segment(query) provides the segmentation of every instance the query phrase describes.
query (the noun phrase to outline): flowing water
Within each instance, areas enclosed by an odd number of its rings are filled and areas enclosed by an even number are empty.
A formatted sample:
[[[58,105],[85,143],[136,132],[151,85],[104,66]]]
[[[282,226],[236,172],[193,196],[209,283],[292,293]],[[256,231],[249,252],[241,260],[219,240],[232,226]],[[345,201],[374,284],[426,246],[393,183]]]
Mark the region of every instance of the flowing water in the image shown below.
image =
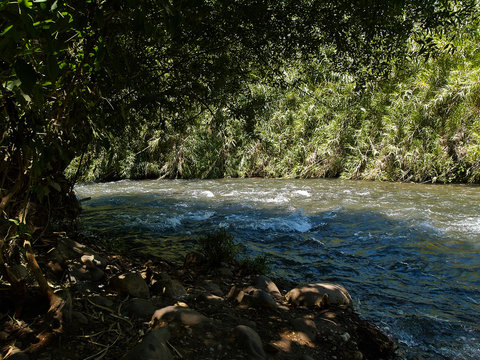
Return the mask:
[[[224,229],[228,230],[238,242],[244,244],[249,255],[269,254],[272,275],[300,282],[332,281],[344,285],[354,298],[356,311],[397,339],[401,356],[406,359],[480,359],[480,187],[453,185],[446,186],[329,180],[303,180],[227,179],[195,181],[177,180],[133,181],[80,185],[76,189],[79,198],[93,197],[83,204],[82,224],[84,231],[104,238],[119,246],[161,256],[175,262],[181,262],[185,253],[192,249],[198,236]]]

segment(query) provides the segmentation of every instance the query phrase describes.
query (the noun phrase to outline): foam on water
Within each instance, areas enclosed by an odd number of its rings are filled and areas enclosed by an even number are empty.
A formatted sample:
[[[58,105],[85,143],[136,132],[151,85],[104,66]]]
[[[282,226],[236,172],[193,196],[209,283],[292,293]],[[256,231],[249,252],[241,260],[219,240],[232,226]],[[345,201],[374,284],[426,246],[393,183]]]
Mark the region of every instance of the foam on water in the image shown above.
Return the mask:
[[[306,197],[311,197],[311,195],[308,191],[304,190],[296,190],[292,193],[296,194]]]

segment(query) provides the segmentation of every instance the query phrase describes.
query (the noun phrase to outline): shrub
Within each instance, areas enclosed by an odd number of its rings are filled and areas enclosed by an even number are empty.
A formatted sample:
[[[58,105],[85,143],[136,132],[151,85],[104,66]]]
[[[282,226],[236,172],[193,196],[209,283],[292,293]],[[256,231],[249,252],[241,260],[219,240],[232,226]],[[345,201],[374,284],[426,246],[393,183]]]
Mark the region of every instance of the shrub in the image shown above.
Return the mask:
[[[231,234],[224,230],[201,237],[198,241],[198,251],[204,255],[207,263],[211,266],[219,266],[222,262],[227,263],[235,261],[239,251],[239,246],[235,243]]]
[[[265,275],[269,272],[270,264],[270,258],[264,254],[256,257],[248,257],[242,258],[239,262],[243,273],[250,274],[254,274]]]

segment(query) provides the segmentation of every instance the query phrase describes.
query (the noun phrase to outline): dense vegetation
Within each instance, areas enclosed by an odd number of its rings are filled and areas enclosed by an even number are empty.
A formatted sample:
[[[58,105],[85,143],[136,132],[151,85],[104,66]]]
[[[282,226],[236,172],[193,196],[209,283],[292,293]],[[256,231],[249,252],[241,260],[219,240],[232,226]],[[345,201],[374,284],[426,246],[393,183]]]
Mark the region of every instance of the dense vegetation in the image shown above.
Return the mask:
[[[273,78],[257,78],[226,104],[212,104],[182,131],[168,125],[154,130],[147,125],[134,139],[127,136],[117,139],[109,148],[97,148],[82,159],[81,176],[84,181],[110,180],[124,178],[146,178],[166,177],[170,178],[265,177],[336,177],[398,181],[480,183],[480,48],[479,22],[473,19],[464,23],[454,40],[439,39],[437,44],[448,51],[438,52],[428,57],[414,57],[420,50],[419,44],[411,43],[409,49],[411,57],[393,65],[390,73],[379,81],[366,78],[357,68],[355,73],[347,68],[340,68],[330,56],[328,48],[323,48],[320,57],[306,61],[298,60],[280,68]],[[79,169],[78,157],[67,171],[72,176]]]
[[[409,180],[478,181],[478,106],[478,73],[477,26],[473,21],[479,1],[465,0],[328,1],[270,0],[190,0],[182,1],[150,0],[0,0],[0,277],[21,300],[27,292],[27,284],[13,274],[12,267],[27,263],[43,294],[50,299],[51,312],[60,318],[61,299],[53,293],[35,259],[33,247],[47,232],[64,227],[78,214],[78,204],[72,191],[74,182],[86,168],[92,179],[157,176],[182,177],[253,176],[343,176]],[[446,54],[453,41],[461,49],[451,58]],[[455,39],[461,25],[472,26]],[[425,65],[417,57],[436,56]],[[69,179],[63,173],[74,158]]]

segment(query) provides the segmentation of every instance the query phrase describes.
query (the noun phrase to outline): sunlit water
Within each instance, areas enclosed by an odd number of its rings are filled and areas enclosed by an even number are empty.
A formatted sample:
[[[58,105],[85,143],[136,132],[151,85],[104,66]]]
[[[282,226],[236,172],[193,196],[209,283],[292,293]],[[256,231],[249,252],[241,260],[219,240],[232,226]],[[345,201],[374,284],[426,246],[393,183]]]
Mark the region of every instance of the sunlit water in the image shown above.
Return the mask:
[[[180,262],[199,236],[224,228],[233,234],[236,240],[245,245],[249,255],[268,254],[272,262],[272,275],[300,282],[329,281],[343,284],[354,298],[356,311],[398,339],[400,356],[407,359],[480,359],[480,187],[444,186],[327,180],[277,180],[249,179],[244,180],[186,181],[123,181],[112,183],[80,185],[76,189],[79,198],[93,197],[84,203],[82,222],[84,231],[111,240],[121,246],[161,256],[172,261]]]

